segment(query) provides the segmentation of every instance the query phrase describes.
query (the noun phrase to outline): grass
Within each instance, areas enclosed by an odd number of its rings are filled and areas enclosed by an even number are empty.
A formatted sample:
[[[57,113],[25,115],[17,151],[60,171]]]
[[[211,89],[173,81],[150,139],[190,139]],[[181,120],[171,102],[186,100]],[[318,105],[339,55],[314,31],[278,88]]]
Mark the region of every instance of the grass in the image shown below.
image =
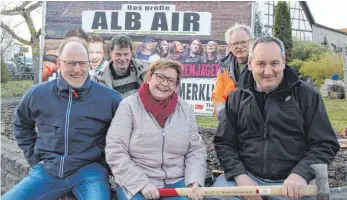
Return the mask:
[[[33,80],[25,80],[23,81],[9,81],[5,83],[1,83],[1,98],[10,98],[21,97],[33,84]]]
[[[326,109],[327,110],[330,121],[335,131],[340,131],[345,128],[347,127],[347,100],[343,99],[334,99],[324,98],[324,101]],[[197,116],[197,120],[198,124],[200,127],[209,128],[217,128],[218,124],[218,121],[216,117]]]
[[[347,127],[347,100],[334,99],[324,98],[324,102],[332,125],[335,131],[340,131]],[[1,83],[1,98],[10,98],[19,97],[23,95],[33,84],[33,80],[27,80],[23,81],[10,81],[6,83]],[[218,120],[214,117],[197,116],[197,121],[199,126],[207,128],[217,128],[218,124]]]
[[[326,109],[327,110],[330,121],[335,131],[340,131],[345,128],[347,128],[347,100],[345,99],[332,99],[324,98],[324,101]]]

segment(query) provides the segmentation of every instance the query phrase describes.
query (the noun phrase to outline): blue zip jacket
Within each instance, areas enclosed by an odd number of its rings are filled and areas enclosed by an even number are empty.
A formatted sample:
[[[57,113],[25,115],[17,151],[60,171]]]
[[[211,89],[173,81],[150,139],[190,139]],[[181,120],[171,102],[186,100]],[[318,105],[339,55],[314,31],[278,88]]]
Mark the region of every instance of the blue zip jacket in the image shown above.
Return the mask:
[[[14,137],[16,138],[18,145],[23,151],[26,159],[31,167],[39,162],[44,160],[44,169],[52,176],[58,178],[64,178],[72,174],[83,166],[93,162],[99,162],[107,167],[104,156],[105,140],[107,131],[122,98],[118,92],[101,85],[93,81],[88,78],[82,87],[77,89],[70,86],[60,75],[57,79],[31,87],[26,93],[17,108],[12,119]]]

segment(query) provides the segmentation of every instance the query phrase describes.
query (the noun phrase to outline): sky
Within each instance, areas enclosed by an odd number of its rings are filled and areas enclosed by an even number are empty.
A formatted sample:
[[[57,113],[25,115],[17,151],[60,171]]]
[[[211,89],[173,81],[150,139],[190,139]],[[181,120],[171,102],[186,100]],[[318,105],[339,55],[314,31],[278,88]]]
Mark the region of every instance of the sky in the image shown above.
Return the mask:
[[[328,27],[336,29],[343,28],[347,28],[347,0],[308,0],[307,2],[311,12],[314,18],[315,22]],[[39,29],[42,25],[41,8],[40,8],[31,13],[34,19],[35,25]],[[15,30],[16,33],[21,36],[28,40],[30,39],[27,28],[24,24],[20,24]],[[22,22],[21,17],[16,17],[13,16],[9,17],[3,18],[4,21],[11,20],[12,25],[18,24],[21,20]],[[2,2],[1,4],[5,4],[9,2],[5,0],[6,3]]]

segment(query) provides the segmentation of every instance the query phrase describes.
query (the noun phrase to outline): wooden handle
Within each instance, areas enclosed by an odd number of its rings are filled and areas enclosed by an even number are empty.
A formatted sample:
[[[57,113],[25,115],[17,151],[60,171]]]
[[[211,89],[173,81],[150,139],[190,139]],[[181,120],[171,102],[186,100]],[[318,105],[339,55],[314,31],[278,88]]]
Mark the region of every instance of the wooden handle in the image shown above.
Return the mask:
[[[282,184],[277,186],[246,186],[224,187],[202,187],[198,188],[200,196],[257,196],[255,195],[264,196],[280,196],[282,193]],[[190,188],[160,188],[159,191],[161,197],[176,196],[188,196],[188,192],[192,189]],[[303,195],[306,196],[317,195],[317,185],[308,185],[304,191]]]

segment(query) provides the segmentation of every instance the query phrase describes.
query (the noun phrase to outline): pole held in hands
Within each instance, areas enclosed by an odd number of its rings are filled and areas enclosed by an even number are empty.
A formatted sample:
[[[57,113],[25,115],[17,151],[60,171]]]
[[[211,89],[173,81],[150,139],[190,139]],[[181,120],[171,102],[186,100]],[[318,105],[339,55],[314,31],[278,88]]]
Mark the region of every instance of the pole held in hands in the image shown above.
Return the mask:
[[[257,196],[255,195],[264,196],[278,196],[282,195],[282,184],[277,186],[246,186],[224,187],[204,187],[198,188],[198,193],[202,196]],[[188,196],[188,192],[192,189],[190,188],[160,188],[159,191],[161,197],[185,196]],[[304,191],[303,195],[308,196],[317,195],[317,185],[308,185]]]

